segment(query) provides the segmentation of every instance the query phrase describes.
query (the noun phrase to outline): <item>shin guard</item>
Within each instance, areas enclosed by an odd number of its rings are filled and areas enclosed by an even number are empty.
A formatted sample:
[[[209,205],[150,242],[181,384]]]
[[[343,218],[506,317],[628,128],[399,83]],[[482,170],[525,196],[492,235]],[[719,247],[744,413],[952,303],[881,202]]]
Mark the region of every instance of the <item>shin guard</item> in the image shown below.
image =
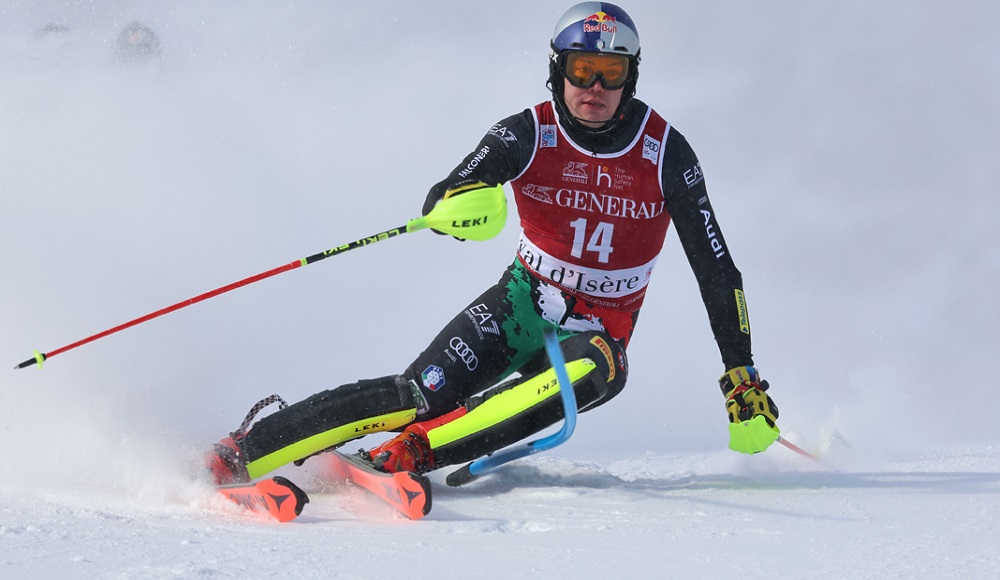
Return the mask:
[[[371,433],[401,428],[415,420],[416,408],[411,385],[394,375],[345,385],[319,393],[264,418],[255,423],[240,443],[250,478],[255,478],[282,466]]]
[[[501,384],[469,400],[461,413],[456,413],[453,420],[432,427],[426,431],[437,467],[468,462],[520,441],[563,419],[564,412],[555,373],[551,368],[532,376]],[[627,364],[623,348],[604,333],[588,332],[572,336],[561,343],[567,362],[567,371],[574,388],[578,409],[585,411],[600,405],[616,395],[623,389],[627,376]]]

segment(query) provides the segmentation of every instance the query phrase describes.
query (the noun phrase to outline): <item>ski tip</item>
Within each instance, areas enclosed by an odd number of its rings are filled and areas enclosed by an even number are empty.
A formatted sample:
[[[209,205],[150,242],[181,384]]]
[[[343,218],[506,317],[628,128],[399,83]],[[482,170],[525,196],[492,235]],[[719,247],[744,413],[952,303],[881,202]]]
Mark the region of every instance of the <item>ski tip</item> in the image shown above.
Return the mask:
[[[217,486],[218,491],[230,500],[255,512],[266,514],[281,522],[290,522],[300,515],[305,504],[309,502],[308,496],[300,488],[284,477],[276,476],[272,478],[252,483]]]
[[[429,480],[425,475],[409,472],[405,472],[409,479],[419,487],[423,500],[422,504],[415,502],[412,505],[418,509],[412,509],[406,515],[414,520],[422,518],[430,513],[432,505],[432,494],[431,485]]]
[[[307,494],[300,488],[285,477],[275,476],[271,480],[291,491],[295,499],[293,509],[295,517],[296,516],[300,515],[304,507],[309,501]]]
[[[425,476],[411,472],[395,472],[389,477],[396,483],[396,491],[383,494],[379,491],[372,489],[400,513],[411,520],[419,520],[426,516],[430,513],[432,505],[432,493],[429,480]]]

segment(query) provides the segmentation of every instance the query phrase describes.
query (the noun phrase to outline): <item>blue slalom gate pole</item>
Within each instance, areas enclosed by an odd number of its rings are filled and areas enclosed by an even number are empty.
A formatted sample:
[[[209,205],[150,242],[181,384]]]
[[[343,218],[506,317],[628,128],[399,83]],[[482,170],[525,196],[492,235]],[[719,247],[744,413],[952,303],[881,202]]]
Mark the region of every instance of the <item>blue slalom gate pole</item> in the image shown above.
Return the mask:
[[[575,430],[577,414],[577,406],[574,390],[566,369],[566,363],[554,329],[547,329],[544,334],[545,349],[555,372],[564,408],[564,422],[561,429],[556,434],[515,447],[499,451],[490,456],[481,458],[450,474],[447,478],[448,485],[458,486],[468,482],[487,471],[514,460],[556,447],[568,440]]]

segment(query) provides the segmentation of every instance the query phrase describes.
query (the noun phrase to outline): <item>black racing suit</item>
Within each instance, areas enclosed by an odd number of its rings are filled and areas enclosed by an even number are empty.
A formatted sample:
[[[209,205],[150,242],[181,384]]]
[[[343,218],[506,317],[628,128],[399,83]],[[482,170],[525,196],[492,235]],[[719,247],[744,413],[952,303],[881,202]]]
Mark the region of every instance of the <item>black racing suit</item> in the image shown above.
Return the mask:
[[[540,303],[553,300],[553,290],[516,259],[497,282],[458,314],[402,374],[346,385],[318,394],[258,422],[241,443],[255,477],[254,459],[272,454],[285,462],[302,458],[282,455],[290,445],[314,436],[318,442],[296,455],[306,455],[343,442],[344,435],[323,437],[346,425],[368,422],[347,435],[348,439],[379,430],[399,430],[415,420],[428,423],[457,409],[469,411],[498,390],[489,388],[514,372],[528,378],[546,366],[542,330],[557,327],[567,355],[603,360],[597,377],[575,387],[581,411],[599,406],[622,390],[627,374],[625,349],[639,311],[635,311],[625,336],[610,336],[598,323],[596,328],[575,327],[569,313],[587,311],[579,296],[556,291],[555,300],[564,300],[566,316],[556,321],[543,314]],[[744,306],[732,297],[742,293],[742,277],[733,262],[712,209],[698,159],[684,137],[670,127],[661,169],[663,199],[698,283],[725,368],[753,364],[749,327]],[[505,184],[521,174],[532,159],[536,143],[534,118],[530,109],[502,120],[486,134],[475,149],[446,178],[431,189],[423,207],[425,215],[447,194],[478,184]],[[499,449],[558,421],[563,413],[558,397],[516,416],[490,418],[491,425],[434,450],[437,466],[463,462]],[[636,139],[648,106],[635,98],[626,106],[624,116],[611,131],[589,132],[561,118],[560,122],[572,141],[598,155],[620,152]],[[611,345],[612,354],[594,351],[593,343],[602,340]],[[396,418],[412,409],[413,417]],[[509,139],[511,132],[524,138]]]

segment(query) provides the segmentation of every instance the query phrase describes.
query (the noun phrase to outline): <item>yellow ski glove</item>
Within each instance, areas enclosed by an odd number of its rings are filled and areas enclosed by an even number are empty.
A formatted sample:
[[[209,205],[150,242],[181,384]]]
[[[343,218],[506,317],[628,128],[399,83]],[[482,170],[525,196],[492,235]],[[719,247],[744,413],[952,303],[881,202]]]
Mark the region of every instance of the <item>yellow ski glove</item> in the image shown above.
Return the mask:
[[[738,452],[752,454],[766,450],[779,437],[780,431],[776,424],[778,410],[771,397],[766,394],[768,383],[760,380],[756,369],[751,366],[740,366],[729,370],[720,378],[719,384],[726,397],[726,406],[730,422],[729,428],[730,434],[729,448]]]

